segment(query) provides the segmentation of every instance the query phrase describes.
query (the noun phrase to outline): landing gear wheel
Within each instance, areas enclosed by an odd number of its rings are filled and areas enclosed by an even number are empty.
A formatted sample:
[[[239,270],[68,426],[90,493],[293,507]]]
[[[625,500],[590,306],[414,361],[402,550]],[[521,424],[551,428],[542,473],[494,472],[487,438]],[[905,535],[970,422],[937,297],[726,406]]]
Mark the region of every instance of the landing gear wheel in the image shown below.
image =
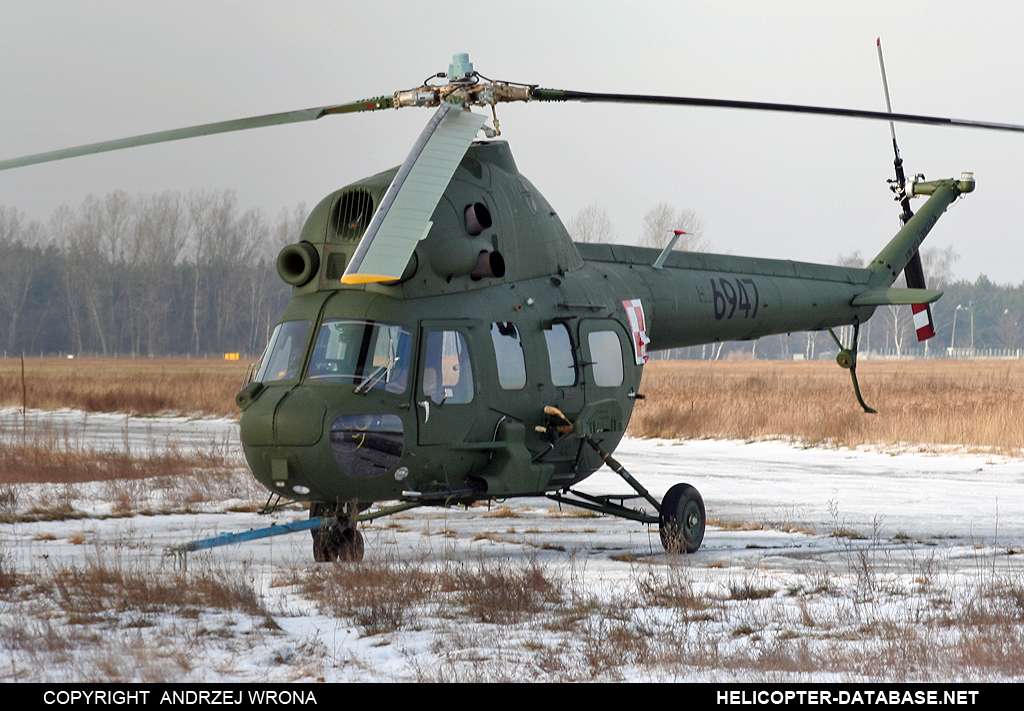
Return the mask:
[[[676,554],[684,552],[693,553],[699,549],[704,535],[706,519],[705,507],[701,496],[695,488],[687,484],[678,484],[669,489],[662,501],[660,515],[660,535],[665,552]]]
[[[332,527],[328,529],[321,529],[314,532],[313,550],[314,558],[317,562],[360,562],[364,554],[364,543],[361,533],[353,528]]]
[[[347,525],[336,523],[331,526],[312,530],[314,560],[318,562],[359,562],[363,559],[364,551],[363,537],[353,524]],[[310,505],[310,518],[331,515],[336,509],[323,503],[315,502]]]

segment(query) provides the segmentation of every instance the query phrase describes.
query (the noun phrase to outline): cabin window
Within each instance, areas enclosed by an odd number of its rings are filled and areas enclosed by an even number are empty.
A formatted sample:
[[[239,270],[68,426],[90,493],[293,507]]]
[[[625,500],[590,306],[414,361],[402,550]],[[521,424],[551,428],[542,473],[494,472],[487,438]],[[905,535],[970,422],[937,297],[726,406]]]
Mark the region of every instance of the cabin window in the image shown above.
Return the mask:
[[[601,387],[616,387],[621,385],[623,381],[623,367],[621,347],[617,334],[613,331],[593,331],[588,334],[588,342],[593,369],[594,385]]]
[[[448,403],[455,404],[464,404],[472,401],[474,393],[472,367],[465,338],[459,331],[433,331],[427,334],[422,386],[424,394],[436,404]]]
[[[491,328],[491,336],[496,356],[499,384],[504,390],[519,390],[525,387],[527,381],[525,359],[520,335],[515,325],[510,322],[494,322]]]
[[[311,322],[306,320],[284,322],[277,325],[272,335],[262,363],[256,377],[258,382],[270,382],[295,378],[299,371]]]
[[[357,391],[364,392],[374,388],[401,394],[406,388],[410,355],[410,331],[398,325],[369,321],[346,319],[327,319],[321,324],[307,373],[309,380],[355,383]]]
[[[567,387],[575,385],[577,380],[576,364],[568,328],[564,323],[555,323],[544,330],[544,334],[549,358],[550,372],[553,385],[560,387]]]

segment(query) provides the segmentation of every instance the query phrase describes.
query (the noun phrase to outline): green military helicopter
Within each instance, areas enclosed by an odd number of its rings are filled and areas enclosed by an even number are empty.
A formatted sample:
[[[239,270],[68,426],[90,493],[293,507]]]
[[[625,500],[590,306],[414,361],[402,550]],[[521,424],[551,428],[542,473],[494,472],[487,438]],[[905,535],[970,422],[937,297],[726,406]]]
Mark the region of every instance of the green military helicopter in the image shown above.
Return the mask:
[[[939,181],[905,181],[897,149],[897,197],[903,206],[905,224],[866,269],[685,252],[634,247],[573,243],[555,211],[519,171],[506,141],[475,139],[481,130],[492,140],[497,134],[496,104],[513,101],[576,101],[720,107],[816,114],[1024,132],[1024,126],[880,112],[740,101],[553,90],[487,79],[474,70],[467,55],[455,55],[449,69],[418,87],[369,100],[174,130],[0,162],[1,169],[104,151],[349,113],[415,106],[437,109],[403,165],[354,183],[324,198],[311,212],[298,242],[281,250],[276,268],[294,294],[238,397],[244,453],[258,482],[283,499],[311,501],[309,522],[272,531],[313,529],[315,560],[360,560],[364,549],[357,523],[416,506],[461,504],[519,496],[538,496],[658,526],[667,552],[695,552],[704,538],[705,506],[696,488],[678,483],[658,502],[611,455],[624,433],[636,400],[649,350],[853,325],[852,341],[840,345],[839,364],[850,371],[857,399],[867,412],[856,379],[857,331],[879,305],[932,303],[941,296],[916,276],[908,289],[892,287],[946,207],[975,186],[971,173]],[[573,488],[607,462],[636,494],[594,497]],[[907,207],[910,196],[929,197],[915,216]],[[490,107],[492,126],[470,107]]]

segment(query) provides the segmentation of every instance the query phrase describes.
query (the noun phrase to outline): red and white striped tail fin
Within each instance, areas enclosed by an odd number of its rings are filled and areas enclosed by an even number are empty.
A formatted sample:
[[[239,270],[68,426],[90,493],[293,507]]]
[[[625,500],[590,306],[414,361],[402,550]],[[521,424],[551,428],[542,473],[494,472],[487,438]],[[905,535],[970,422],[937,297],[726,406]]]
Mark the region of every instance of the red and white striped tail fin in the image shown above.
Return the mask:
[[[913,304],[912,307],[914,326],[916,330],[918,342],[921,342],[936,336],[930,308],[925,304]]]

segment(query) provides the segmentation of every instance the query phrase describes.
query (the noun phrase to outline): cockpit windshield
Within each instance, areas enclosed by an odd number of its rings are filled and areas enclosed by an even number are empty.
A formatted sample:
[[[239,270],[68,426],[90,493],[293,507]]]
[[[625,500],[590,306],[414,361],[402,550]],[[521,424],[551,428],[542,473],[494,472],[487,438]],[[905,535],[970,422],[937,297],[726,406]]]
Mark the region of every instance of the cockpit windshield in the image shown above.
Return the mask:
[[[408,378],[411,340],[409,330],[399,325],[353,319],[326,319],[320,327],[307,373],[309,381],[355,382],[357,393],[364,393],[376,387],[392,393],[404,393]]]
[[[281,322],[274,331],[255,379],[260,382],[270,382],[295,378],[298,374],[311,324],[308,320]]]

